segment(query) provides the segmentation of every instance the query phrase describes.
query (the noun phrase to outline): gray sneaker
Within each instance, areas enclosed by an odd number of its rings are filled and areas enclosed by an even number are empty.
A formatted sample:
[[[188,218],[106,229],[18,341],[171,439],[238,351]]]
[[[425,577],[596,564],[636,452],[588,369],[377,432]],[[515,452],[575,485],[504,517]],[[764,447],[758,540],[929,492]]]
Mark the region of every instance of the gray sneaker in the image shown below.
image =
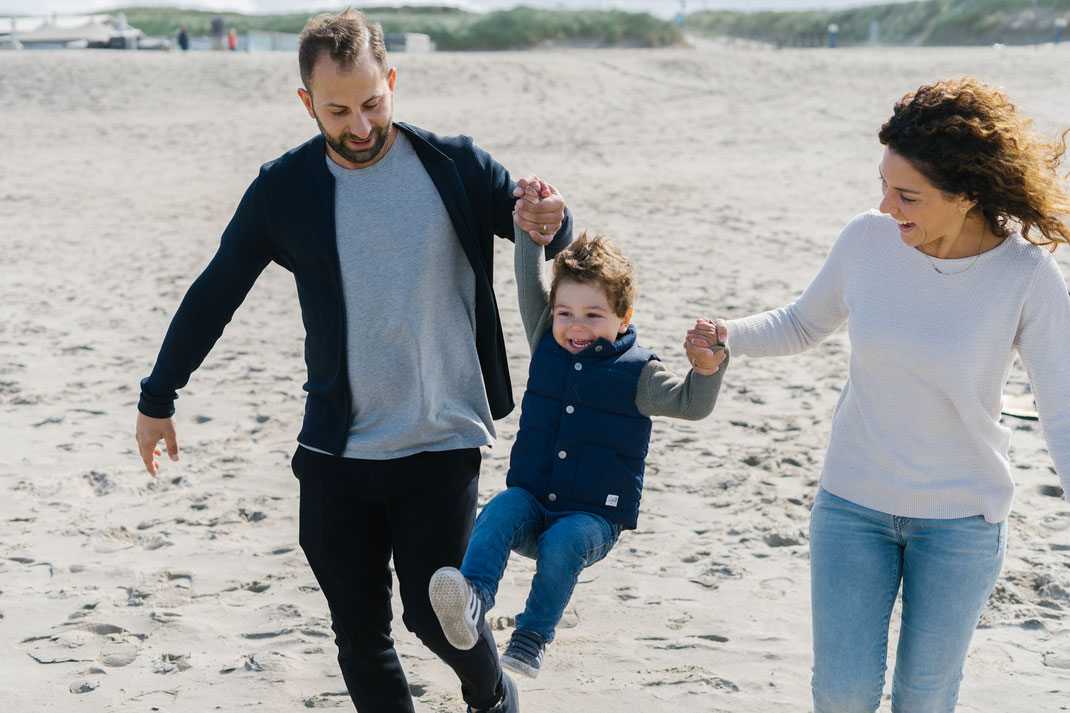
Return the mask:
[[[447,640],[451,645],[460,650],[471,650],[479,640],[479,626],[484,617],[485,609],[482,598],[456,567],[442,567],[432,575],[429,585],[429,599]]]
[[[541,636],[532,632],[516,629],[513,633],[505,651],[500,658],[501,665],[516,673],[535,679],[540,671],[545,651],[545,642]]]

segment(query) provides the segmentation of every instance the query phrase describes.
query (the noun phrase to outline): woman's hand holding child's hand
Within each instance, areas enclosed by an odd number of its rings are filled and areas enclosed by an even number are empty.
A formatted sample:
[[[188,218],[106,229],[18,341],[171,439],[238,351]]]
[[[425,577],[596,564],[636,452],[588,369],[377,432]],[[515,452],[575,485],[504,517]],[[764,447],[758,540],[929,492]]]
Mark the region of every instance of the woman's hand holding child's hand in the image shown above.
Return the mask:
[[[723,345],[727,339],[727,329],[724,321],[719,319],[713,321],[702,318],[696,321],[695,327],[688,330],[684,345],[687,356],[695,372],[701,375],[711,375],[717,372],[720,365],[726,357]]]

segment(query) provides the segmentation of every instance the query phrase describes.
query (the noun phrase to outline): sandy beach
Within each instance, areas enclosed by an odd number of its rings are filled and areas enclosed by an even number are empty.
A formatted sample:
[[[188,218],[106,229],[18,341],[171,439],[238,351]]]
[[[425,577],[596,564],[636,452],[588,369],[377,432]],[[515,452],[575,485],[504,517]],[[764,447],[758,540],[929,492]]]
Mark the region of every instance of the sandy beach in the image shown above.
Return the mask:
[[[148,374],[179,298],[209,260],[240,197],[262,164],[317,132],[298,99],[295,54],[0,52],[0,679],[0,712],[53,711],[285,711],[352,708],[336,665],[328,609],[297,542],[298,485],[288,467],[303,411],[303,335],[293,279],[271,265],[177,403],[182,460],[152,480],[142,466],[133,437],[138,381]],[[844,223],[879,201],[877,131],[897,98],[925,81],[968,73],[1004,87],[1044,132],[1070,126],[1069,47],[929,49],[766,50],[705,43],[689,49],[399,55],[395,118],[445,134],[466,133],[518,176],[536,171],[564,193],[578,224],[612,236],[638,264],[641,294],[634,317],[642,340],[676,371],[687,368],[680,342],[696,316],[737,317],[788,303],[806,286]],[[655,420],[641,519],[606,560],[585,571],[538,680],[520,679],[523,711],[779,713],[810,710],[810,636],[807,525],[834,406],[846,376],[849,344],[842,329],[818,349],[789,359],[733,360],[715,414],[701,423]],[[1016,493],[1006,565],[973,642],[958,708],[964,713],[1070,711],[1070,515],[1036,421],[1010,420]],[[395,636],[419,712],[464,711],[456,679],[402,624],[395,600]],[[518,400],[529,360],[515,298],[510,242],[500,242],[494,274]],[[532,562],[514,556],[491,618],[503,647],[533,572]],[[502,489],[519,410],[498,423],[499,443],[484,453],[481,501]],[[1007,393],[1026,394],[1027,377],[1016,365]],[[1070,277],[1070,249],[1055,254]]]

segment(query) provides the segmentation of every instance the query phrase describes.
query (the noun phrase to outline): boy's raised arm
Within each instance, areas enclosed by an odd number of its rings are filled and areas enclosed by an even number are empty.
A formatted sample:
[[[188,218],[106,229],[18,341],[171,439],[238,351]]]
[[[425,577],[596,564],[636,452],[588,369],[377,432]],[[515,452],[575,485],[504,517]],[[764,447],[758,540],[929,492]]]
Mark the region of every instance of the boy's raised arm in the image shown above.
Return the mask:
[[[550,326],[551,320],[549,305],[550,284],[543,273],[542,264],[545,258],[544,245],[548,244],[554,235],[540,232],[546,226],[536,226],[534,234],[525,229],[523,219],[514,211],[514,270],[517,284],[519,307],[530,349],[534,352],[538,341]],[[538,205],[546,199],[554,199],[545,202],[552,204],[561,199],[560,195],[553,186],[535,177],[518,181],[518,208],[525,204]]]
[[[549,294],[549,283],[543,272],[544,248],[533,241],[525,230],[514,225],[515,234],[514,261],[514,269],[517,286],[519,308],[530,348],[533,352],[539,339],[544,334],[550,323]]]

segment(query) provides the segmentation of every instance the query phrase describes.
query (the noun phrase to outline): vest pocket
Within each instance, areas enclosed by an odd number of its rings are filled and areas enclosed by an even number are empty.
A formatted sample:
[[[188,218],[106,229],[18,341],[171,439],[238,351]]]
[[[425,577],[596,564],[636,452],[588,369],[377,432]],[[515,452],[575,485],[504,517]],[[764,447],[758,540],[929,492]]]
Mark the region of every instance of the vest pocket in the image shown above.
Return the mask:
[[[552,450],[553,443],[549,435],[537,430],[529,429],[519,433],[510,453],[510,465],[506,485],[523,486],[538,494],[549,485],[550,474],[553,469]]]
[[[589,445],[585,445],[579,448],[572,473],[572,490],[569,499],[576,503],[614,510],[626,511],[634,498],[632,478],[614,451],[608,447]]]

